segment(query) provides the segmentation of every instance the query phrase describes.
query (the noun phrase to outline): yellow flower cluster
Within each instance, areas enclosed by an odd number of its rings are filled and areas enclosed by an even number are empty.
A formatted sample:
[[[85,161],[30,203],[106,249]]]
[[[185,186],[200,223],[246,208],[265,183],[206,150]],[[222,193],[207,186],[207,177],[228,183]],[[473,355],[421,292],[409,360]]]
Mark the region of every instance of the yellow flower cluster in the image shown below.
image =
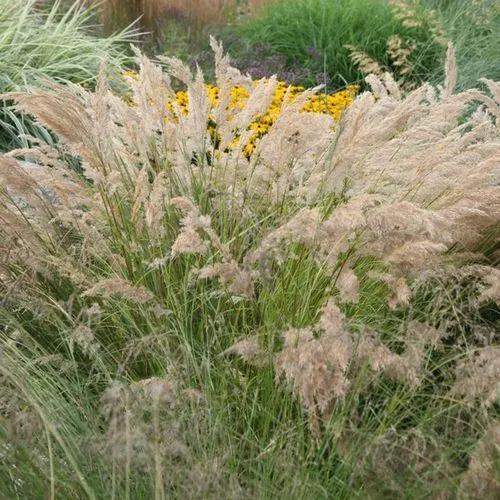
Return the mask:
[[[289,89],[289,98],[293,99],[305,90],[302,86],[290,86],[285,82],[279,82],[276,89],[272,102],[266,113],[257,118],[249,127],[255,132],[244,148],[245,155],[250,157],[256,146],[256,141],[268,132],[279,116],[282,105]],[[325,113],[329,114],[338,122],[344,111],[353,101],[359,88],[357,85],[349,85],[344,90],[329,94],[316,94],[310,98],[303,108],[303,112]],[[235,86],[231,91],[230,109],[244,109],[250,93],[245,87]],[[189,99],[186,91],[178,91],[176,95],[176,100],[182,111],[187,114],[189,106]],[[206,84],[207,92],[213,106],[217,105],[220,90],[214,85]],[[209,125],[209,130],[215,134],[215,125]]]
[[[250,124],[249,129],[254,132],[244,149],[245,156],[249,157],[255,149],[257,140],[266,134],[279,117],[282,105],[286,96],[292,100],[306,89],[301,86],[291,86],[281,80],[277,85],[272,101],[267,111],[258,117]],[[359,89],[358,85],[348,85],[345,89],[331,94],[322,93],[313,95],[305,104],[302,111],[307,112],[330,114],[336,122],[340,119],[345,109],[351,105],[354,100]],[[231,89],[231,99],[228,107],[237,111],[245,108],[249,96],[249,90],[242,86],[236,86]],[[187,91],[177,91],[176,96],[176,101],[182,113],[189,114],[189,97]],[[212,105],[216,106],[219,99],[219,88],[213,85],[206,84],[207,93]],[[208,122],[207,128],[214,139],[217,137],[216,126],[215,122]],[[125,77],[137,79],[137,73],[130,70],[122,72]],[[239,141],[238,136],[231,146],[235,146]],[[172,109],[172,101],[166,104]]]

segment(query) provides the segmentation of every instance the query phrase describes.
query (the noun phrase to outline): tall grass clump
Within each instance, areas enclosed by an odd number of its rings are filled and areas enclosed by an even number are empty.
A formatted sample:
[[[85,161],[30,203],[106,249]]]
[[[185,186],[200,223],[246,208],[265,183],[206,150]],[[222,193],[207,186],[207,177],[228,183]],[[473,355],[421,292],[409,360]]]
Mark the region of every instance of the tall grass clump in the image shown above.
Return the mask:
[[[500,80],[500,4],[494,0],[478,0],[468,1],[462,0],[448,1],[424,0],[425,8],[433,9],[447,32],[449,39],[455,44],[457,55],[457,65],[459,70],[458,79],[458,86],[461,89],[474,87],[478,75],[496,80]],[[437,83],[443,76],[439,67],[431,79]]]
[[[367,77],[371,90],[361,93],[337,123],[328,114],[300,112],[317,88],[283,100],[278,117],[248,158],[243,149],[254,131],[249,127],[270,105],[278,83],[273,77],[256,84],[230,66],[219,45],[214,43],[218,100],[211,100],[201,72],[193,73],[177,59],[164,59],[166,73],[139,54],[140,73],[127,75],[130,101],[113,94],[103,69],[94,92],[75,85],[53,85],[4,95],[58,137],[57,147],[34,141],[31,147],[14,150],[0,157],[0,293],[0,494],[7,498],[382,498],[455,497],[495,498],[498,488],[499,425],[498,421],[500,240],[499,131],[500,84],[484,79],[479,89],[456,93],[455,58],[450,45],[445,82],[438,88],[425,84],[404,95],[390,75]],[[245,87],[249,95],[244,107],[229,106],[234,87]],[[177,104],[173,80],[187,87],[188,111]],[[79,170],[66,163],[69,154],[80,162]]]
[[[0,92],[11,91],[24,86],[33,85],[47,77],[57,81],[68,81],[90,85],[95,82],[100,64],[106,60],[111,67],[117,68],[127,60],[125,42],[130,40],[130,34],[123,32],[108,38],[98,38],[89,34],[87,27],[92,15],[92,11],[84,8],[81,2],[76,2],[68,9],[63,9],[58,0],[46,11],[37,8],[37,0],[0,0]],[[13,114],[10,110],[8,102],[3,102],[0,108],[0,147],[4,149],[13,144],[19,144],[19,135],[28,131],[34,133],[33,122],[27,117]],[[38,130],[39,134],[47,135]]]
[[[301,80],[310,85],[320,83],[325,79],[335,87],[362,79],[368,73],[390,71],[397,73],[407,83],[418,83],[424,81],[438,67],[443,66],[444,56],[443,41],[436,21],[419,5],[412,12],[410,18],[398,14],[404,1],[368,0],[289,0],[269,2],[256,17],[243,24],[239,31],[243,44],[241,51],[245,51],[245,42],[251,48],[256,45],[264,45],[269,55],[280,55],[284,57],[288,66],[302,69]]]

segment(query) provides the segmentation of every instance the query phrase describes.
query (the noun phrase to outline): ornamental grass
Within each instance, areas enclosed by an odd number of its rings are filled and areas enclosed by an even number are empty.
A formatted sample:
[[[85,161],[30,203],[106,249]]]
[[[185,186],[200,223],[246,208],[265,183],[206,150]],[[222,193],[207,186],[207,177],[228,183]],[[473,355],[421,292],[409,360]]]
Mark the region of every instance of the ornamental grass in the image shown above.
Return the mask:
[[[445,80],[439,88],[426,84],[404,94],[389,74],[366,77],[371,90],[360,93],[340,116],[302,111],[313,104],[317,89],[293,92],[288,87],[265,134],[255,139],[252,152],[244,149],[255,133],[251,126],[269,111],[281,86],[274,77],[255,83],[232,67],[219,44],[213,41],[217,92],[176,58],[165,59],[166,72],[138,53],[139,74],[126,78],[132,104],[113,92],[102,68],[95,92],[73,85],[52,84],[6,95],[60,139],[55,146],[33,139],[30,147],[14,150],[0,157],[0,321],[0,492],[3,497],[94,498],[296,498],[495,497],[498,490],[498,459],[500,144],[499,135],[500,83],[484,79],[480,88],[457,93],[454,48],[449,46]],[[172,78],[185,85],[188,107],[179,102]],[[230,105],[241,87],[247,92],[240,106]]]
[[[274,94],[268,108],[260,115],[256,116],[246,129],[254,131],[243,148],[245,155],[249,158],[255,149],[257,141],[267,134],[280,115],[284,100],[291,102],[299,95],[304,92],[305,88],[301,86],[288,85],[285,81],[278,81],[275,86]],[[359,86],[350,84],[346,89],[332,94],[316,93],[310,96],[304,104],[301,111],[306,112],[329,114],[338,123],[345,109],[353,102]],[[250,96],[251,88],[248,81],[246,86],[236,86],[231,89],[230,94],[229,109],[244,109]],[[175,102],[183,114],[189,114],[189,94],[186,90],[176,91]],[[218,103],[220,90],[217,86],[209,84],[205,87],[212,106],[216,107]],[[214,116],[210,116],[207,127],[212,134],[216,144],[221,139],[217,134],[217,124],[214,120]],[[228,147],[232,149],[239,143],[239,134]],[[252,87],[265,84],[265,81],[252,82]],[[173,110],[174,103],[169,101],[168,106]]]
[[[74,3],[66,10],[61,1],[52,2],[42,10],[40,3],[35,0],[0,0],[0,93],[8,92],[50,78],[61,82],[68,81],[94,86],[101,60],[106,59],[110,67],[119,68],[130,61],[130,57],[126,54],[126,46],[138,37],[133,31],[124,30],[106,38],[99,38],[88,32],[88,25],[92,18],[93,11],[85,8],[81,3]],[[13,113],[9,102],[3,101],[0,106],[0,151],[21,145],[27,145],[23,134],[38,135],[48,140],[49,134],[35,125],[30,117]]]

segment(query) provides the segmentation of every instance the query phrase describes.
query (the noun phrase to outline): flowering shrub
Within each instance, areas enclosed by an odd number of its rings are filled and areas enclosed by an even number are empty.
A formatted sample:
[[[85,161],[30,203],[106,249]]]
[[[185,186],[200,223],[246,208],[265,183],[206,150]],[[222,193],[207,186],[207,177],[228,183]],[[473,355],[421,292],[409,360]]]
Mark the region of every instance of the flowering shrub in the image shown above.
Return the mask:
[[[167,74],[141,55],[139,75],[128,77],[132,106],[112,92],[102,71],[96,91],[59,85],[9,94],[20,110],[31,114],[60,138],[59,150],[39,142],[0,157],[0,239],[1,343],[2,409],[14,431],[6,437],[0,471],[10,475],[22,449],[34,456],[24,467],[35,477],[50,463],[52,487],[66,497],[148,496],[163,498],[167,491],[183,497],[255,497],[256,490],[293,498],[320,497],[341,487],[342,493],[435,494],[470,492],[484,496],[496,483],[491,477],[497,445],[481,441],[485,434],[497,439],[499,278],[498,253],[500,213],[499,140],[500,83],[484,80],[486,89],[455,93],[454,51],[450,45],[444,85],[438,89],[426,84],[404,95],[390,75],[366,77],[372,91],[360,93],[336,123],[330,113],[303,111],[321,105],[313,90],[284,94],[266,133],[257,139],[249,157],[245,148],[256,132],[251,126],[269,113],[281,84],[273,77],[255,84],[232,67],[215,41],[217,94],[177,59],[166,59]],[[171,77],[185,84],[186,94],[177,94],[171,84]],[[273,483],[262,485],[262,468],[270,468]]]

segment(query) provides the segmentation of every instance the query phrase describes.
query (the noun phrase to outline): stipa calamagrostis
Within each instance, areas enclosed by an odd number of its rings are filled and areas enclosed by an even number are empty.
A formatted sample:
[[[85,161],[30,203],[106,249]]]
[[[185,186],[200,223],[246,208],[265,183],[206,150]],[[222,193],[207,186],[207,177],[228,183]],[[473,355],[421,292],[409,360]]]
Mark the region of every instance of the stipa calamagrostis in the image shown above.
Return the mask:
[[[497,364],[499,176],[499,84],[486,80],[483,88],[457,93],[454,54],[450,46],[444,87],[422,86],[405,94],[389,75],[367,77],[372,90],[359,95],[338,123],[328,115],[302,112],[304,103],[318,88],[284,101],[277,119],[249,157],[241,147],[222,147],[250,134],[249,126],[268,106],[277,81],[269,79],[257,86],[234,69],[218,44],[213,41],[219,101],[211,102],[201,71],[194,74],[177,59],[165,59],[166,73],[138,53],[139,74],[126,78],[132,104],[113,92],[102,69],[96,91],[53,84],[7,95],[59,138],[57,148],[37,143],[0,157],[0,171],[2,363],[0,367],[10,411],[1,411],[9,420],[28,407],[46,433],[29,444],[32,455],[43,458],[40,466],[22,465],[27,486],[48,468],[51,485],[69,496],[150,495],[246,495],[283,485],[290,497],[305,495],[304,484],[317,493],[333,488],[332,477],[345,494],[382,486],[375,479],[383,469],[387,494],[476,488],[467,475],[484,453],[478,441],[495,419]],[[175,106],[171,77],[182,81],[189,96],[188,113]],[[250,96],[243,110],[228,107],[232,87],[245,86]],[[4,464],[12,464],[27,441],[11,438]],[[404,448],[414,469],[402,469],[395,455]],[[257,471],[267,467],[273,480],[265,483]],[[214,122],[220,141],[207,128]]]

